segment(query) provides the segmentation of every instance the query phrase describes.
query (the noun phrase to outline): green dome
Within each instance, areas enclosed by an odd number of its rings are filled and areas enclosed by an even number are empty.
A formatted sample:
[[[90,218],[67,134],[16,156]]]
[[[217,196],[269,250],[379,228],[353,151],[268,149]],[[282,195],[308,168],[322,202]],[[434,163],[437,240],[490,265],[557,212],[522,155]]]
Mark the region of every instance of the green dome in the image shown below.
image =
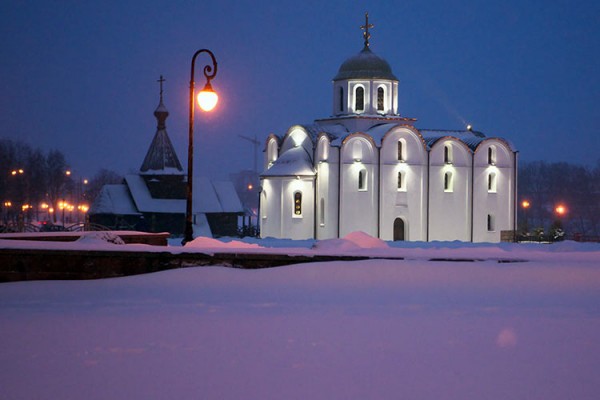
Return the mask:
[[[366,45],[361,52],[354,56],[349,58],[341,65],[337,74],[333,79],[335,81],[349,79],[379,79],[398,80],[393,73],[391,68],[388,62],[373,53]]]

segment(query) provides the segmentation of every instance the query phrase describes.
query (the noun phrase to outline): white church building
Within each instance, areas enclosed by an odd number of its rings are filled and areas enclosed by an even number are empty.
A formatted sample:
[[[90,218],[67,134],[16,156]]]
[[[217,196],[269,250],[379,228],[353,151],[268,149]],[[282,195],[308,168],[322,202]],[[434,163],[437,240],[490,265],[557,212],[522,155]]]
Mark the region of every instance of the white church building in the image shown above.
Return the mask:
[[[361,231],[384,240],[500,242],[502,231],[515,231],[516,224],[517,152],[507,140],[496,137],[488,137],[474,130],[425,130],[415,127],[416,119],[400,116],[398,108],[398,80],[387,62],[372,52],[369,45],[369,25],[367,16],[362,51],[344,62],[333,80],[333,113],[331,117],[317,120],[308,125],[294,125],[281,137],[272,134],[267,138],[265,150],[265,169],[261,176],[260,215],[260,237],[303,239],[325,239],[342,237],[354,231]]]

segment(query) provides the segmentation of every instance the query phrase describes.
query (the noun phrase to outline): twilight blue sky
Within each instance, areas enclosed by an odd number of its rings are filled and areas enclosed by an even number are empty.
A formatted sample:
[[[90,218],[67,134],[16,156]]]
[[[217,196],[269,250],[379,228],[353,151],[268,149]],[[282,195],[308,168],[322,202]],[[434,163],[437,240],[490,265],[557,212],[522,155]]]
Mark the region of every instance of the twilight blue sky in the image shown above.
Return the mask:
[[[139,169],[156,128],[153,112],[158,103],[158,75],[165,75],[165,103],[170,112],[166,127],[184,166],[186,162],[189,69],[192,55],[200,48],[212,49],[220,65],[213,85],[220,95],[220,103],[211,114],[196,111],[196,170],[213,177],[226,177],[228,172],[252,168],[253,150],[251,143],[239,139],[237,135],[256,136],[262,141],[270,133],[283,134],[290,125],[331,115],[331,80],[343,61],[362,50],[361,26],[366,9],[374,26],[370,48],[389,62],[400,81],[400,115],[418,118],[418,128],[461,129],[467,122],[490,136],[502,136],[514,142],[522,160],[572,161],[593,166],[600,157],[600,2],[584,0],[428,1],[249,1],[245,0],[183,1],[10,1],[0,4],[0,137],[23,140],[36,147],[62,150],[79,176],[90,176],[103,166],[121,173]],[[209,60],[199,57],[196,72],[197,87],[203,85],[202,63]]]

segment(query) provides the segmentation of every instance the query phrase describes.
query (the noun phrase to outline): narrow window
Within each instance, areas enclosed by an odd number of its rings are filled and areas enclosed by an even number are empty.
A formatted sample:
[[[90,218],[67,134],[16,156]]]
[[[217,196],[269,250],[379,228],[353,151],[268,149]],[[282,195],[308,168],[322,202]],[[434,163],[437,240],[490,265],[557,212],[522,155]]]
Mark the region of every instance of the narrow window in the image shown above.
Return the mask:
[[[383,87],[379,87],[377,93],[377,110],[380,111],[384,111],[384,89]]]
[[[320,226],[324,226],[325,224],[325,203],[324,198],[321,198],[320,201]]]
[[[355,91],[355,111],[364,111],[364,88],[362,87],[357,87]]]
[[[487,230],[490,232],[495,231],[494,216],[490,214],[488,214],[487,217]]]
[[[302,193],[300,192],[295,192],[294,195],[294,215],[297,216],[301,216],[302,214]]]
[[[488,176],[488,192],[495,192],[496,190],[496,176],[494,173],[490,173]]]
[[[340,87],[339,90],[339,111],[342,112],[344,111],[344,91],[342,87]]]
[[[491,165],[495,165],[496,160],[495,159],[495,150],[493,147],[489,147],[488,150],[488,164]]]
[[[445,145],[444,148],[444,163],[449,164],[453,163],[452,162],[452,157],[450,145]]]
[[[402,140],[398,140],[397,149],[397,157],[398,161],[404,161],[403,148],[403,144]]]
[[[366,169],[362,169],[359,171],[358,180],[358,189],[362,191],[368,190],[367,189],[367,173]]]
[[[399,191],[405,189],[405,184],[404,173],[402,172],[398,172],[397,181],[397,188]]]
[[[444,176],[444,191],[448,192],[452,192],[452,183],[453,185],[452,178],[452,173],[450,172],[446,172]]]

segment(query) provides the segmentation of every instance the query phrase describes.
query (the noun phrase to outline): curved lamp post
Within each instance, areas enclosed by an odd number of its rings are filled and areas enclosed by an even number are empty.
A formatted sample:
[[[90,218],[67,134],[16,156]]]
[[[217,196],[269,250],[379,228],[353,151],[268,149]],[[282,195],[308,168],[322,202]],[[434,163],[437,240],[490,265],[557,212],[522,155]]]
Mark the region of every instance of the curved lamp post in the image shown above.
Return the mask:
[[[213,53],[207,49],[200,49],[193,56],[191,66],[189,104],[189,126],[188,159],[187,188],[185,230],[182,245],[193,240],[192,200],[193,184],[193,133],[194,111],[194,90],[195,84],[194,77],[195,61],[198,55],[202,53],[207,53],[210,57],[212,62],[212,66],[208,64],[204,66],[203,71],[206,81],[204,88],[199,92],[197,100],[201,109],[205,111],[210,111],[217,105],[218,97],[212,88],[210,81],[216,76],[217,70],[217,63]]]

